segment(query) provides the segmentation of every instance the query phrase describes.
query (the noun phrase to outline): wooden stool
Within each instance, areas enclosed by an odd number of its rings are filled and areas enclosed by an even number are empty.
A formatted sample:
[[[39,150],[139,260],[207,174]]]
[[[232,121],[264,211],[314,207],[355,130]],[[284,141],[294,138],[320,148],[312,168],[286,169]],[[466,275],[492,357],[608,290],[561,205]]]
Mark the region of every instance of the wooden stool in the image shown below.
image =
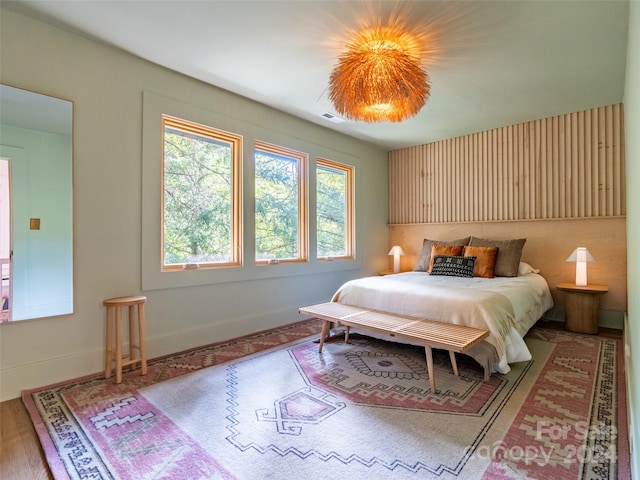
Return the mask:
[[[146,300],[146,296],[125,296],[104,300],[103,304],[106,308],[106,344],[105,367],[105,378],[111,378],[112,363],[115,360],[115,383],[119,384],[122,380],[122,368],[128,366],[140,363],[141,367],[141,375],[147,375],[147,364],[144,331],[144,304]],[[122,313],[124,307],[128,307],[129,339],[129,351],[128,360],[123,363],[122,346],[123,348]],[[138,344],[135,343],[135,305],[138,305]],[[113,330],[114,316],[115,318],[115,358],[113,348]],[[135,357],[134,350],[138,350],[139,356]]]

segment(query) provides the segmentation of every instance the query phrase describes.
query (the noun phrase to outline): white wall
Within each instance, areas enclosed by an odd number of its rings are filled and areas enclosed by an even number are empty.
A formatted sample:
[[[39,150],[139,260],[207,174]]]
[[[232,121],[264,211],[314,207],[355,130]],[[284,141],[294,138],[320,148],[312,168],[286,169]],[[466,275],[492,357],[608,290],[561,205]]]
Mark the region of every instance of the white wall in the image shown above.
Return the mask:
[[[144,291],[148,298],[148,354],[153,357],[299,320],[298,307],[327,299],[343,281],[387,268],[387,156],[385,151],[151,64],[112,48],[80,37],[3,8],[0,17],[0,82],[74,101],[74,315],[18,322],[0,325],[0,399],[14,398],[23,390],[99,371],[103,368],[104,336],[103,298],[141,292],[142,245],[142,209],[143,91],[215,112],[222,118],[256,126],[278,138],[295,139],[325,147],[354,159],[356,170],[356,219],[357,261],[346,264],[337,261],[317,264],[312,260],[306,269],[280,270],[255,278],[239,278],[231,282]],[[252,161],[252,148],[244,147],[244,165],[249,168]],[[245,213],[252,213],[252,202],[245,202]]]
[[[640,243],[640,80],[640,1],[630,1],[626,79],[624,100],[626,144],[627,206],[627,222],[628,322],[626,326],[626,338],[630,345],[631,356],[626,375],[628,386],[628,397],[630,417],[630,430],[633,443],[632,467],[632,478],[640,480],[640,378],[640,306],[640,251],[638,247]]]

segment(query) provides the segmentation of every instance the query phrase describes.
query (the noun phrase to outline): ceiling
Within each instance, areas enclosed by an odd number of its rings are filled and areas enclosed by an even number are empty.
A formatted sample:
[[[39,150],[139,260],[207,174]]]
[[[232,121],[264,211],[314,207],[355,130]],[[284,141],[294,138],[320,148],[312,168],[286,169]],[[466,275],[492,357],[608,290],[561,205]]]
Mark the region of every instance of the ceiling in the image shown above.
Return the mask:
[[[3,6],[107,43],[155,63],[315,123],[376,144],[389,150],[458,136],[526,121],[623,102],[628,16],[628,1],[387,1],[383,0],[279,1],[169,1],[111,1],[3,1]],[[372,22],[402,23],[407,29],[419,36],[424,50],[423,65],[431,79],[431,97],[416,117],[398,123],[330,122],[320,115],[335,112],[326,92],[330,73],[347,39]]]

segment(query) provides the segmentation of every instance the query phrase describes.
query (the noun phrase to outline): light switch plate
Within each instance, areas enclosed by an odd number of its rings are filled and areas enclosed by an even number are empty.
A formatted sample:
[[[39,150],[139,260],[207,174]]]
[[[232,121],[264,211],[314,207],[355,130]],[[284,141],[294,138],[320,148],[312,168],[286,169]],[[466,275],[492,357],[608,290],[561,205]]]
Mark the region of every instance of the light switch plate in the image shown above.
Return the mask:
[[[30,229],[33,230],[40,230],[40,218],[30,218]]]

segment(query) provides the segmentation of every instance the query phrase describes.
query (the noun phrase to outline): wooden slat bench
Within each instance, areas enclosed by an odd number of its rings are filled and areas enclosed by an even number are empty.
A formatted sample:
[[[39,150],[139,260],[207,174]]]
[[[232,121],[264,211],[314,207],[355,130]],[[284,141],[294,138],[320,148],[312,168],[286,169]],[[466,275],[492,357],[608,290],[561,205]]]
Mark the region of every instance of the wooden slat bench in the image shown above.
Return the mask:
[[[334,302],[330,302],[300,308],[298,312],[324,320],[319,345],[320,354],[333,322],[346,326],[344,343],[348,342],[350,327],[357,327],[365,330],[369,330],[401,339],[416,341],[424,345],[425,349],[431,391],[436,392],[433,364],[432,348],[448,349],[454,373],[457,377],[458,371],[455,352],[463,353],[486,338],[489,334],[488,330],[460,325],[450,324],[424,319],[409,317],[352,306]]]

